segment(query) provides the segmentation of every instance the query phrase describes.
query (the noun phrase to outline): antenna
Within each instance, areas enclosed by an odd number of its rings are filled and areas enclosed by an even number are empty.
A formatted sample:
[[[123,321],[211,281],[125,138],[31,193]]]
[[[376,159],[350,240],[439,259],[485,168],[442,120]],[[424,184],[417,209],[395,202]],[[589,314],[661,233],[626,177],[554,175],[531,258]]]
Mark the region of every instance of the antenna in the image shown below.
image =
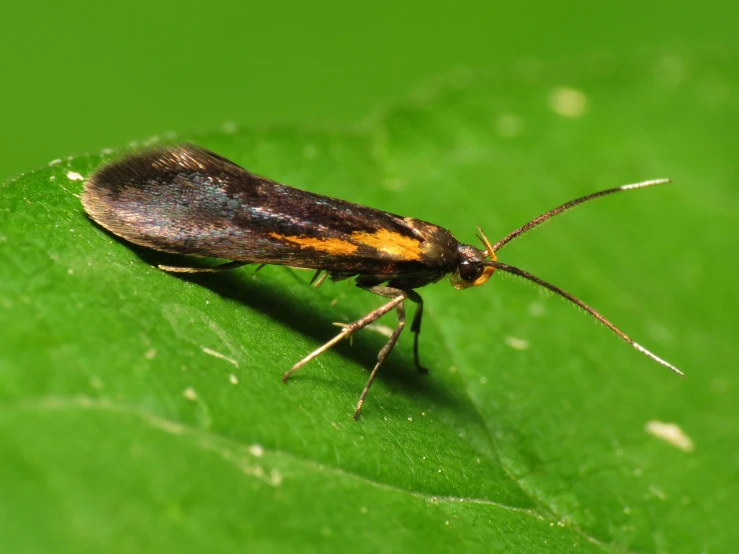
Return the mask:
[[[485,261],[483,265],[499,269],[505,272],[519,276],[535,283],[559,295],[580,307],[589,313],[599,321],[609,328],[622,339],[643,354],[660,364],[668,368],[677,374],[684,378],[685,374],[668,362],[662,359],[634,341],[598,312],[577,298],[561,289],[521,269],[496,261]],[[612,189],[612,191],[620,190],[622,189]]]
[[[508,243],[514,239],[555,216],[569,210],[578,205],[600,197],[623,191],[669,183],[671,179],[665,178],[661,178],[637,183],[624,185],[614,188],[605,190],[587,195],[568,202],[543,214],[527,223],[523,226],[515,230],[493,245],[491,252],[496,252]]]

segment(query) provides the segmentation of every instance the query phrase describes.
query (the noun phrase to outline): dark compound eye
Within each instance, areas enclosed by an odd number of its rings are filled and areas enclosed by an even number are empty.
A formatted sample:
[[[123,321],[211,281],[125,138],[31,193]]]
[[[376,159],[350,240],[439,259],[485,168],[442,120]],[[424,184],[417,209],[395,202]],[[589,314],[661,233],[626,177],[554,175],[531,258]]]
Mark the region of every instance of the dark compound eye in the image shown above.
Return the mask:
[[[470,262],[465,261],[460,264],[459,269],[459,274],[461,278],[467,281],[473,281],[477,279],[483,271],[483,267],[474,264]]]

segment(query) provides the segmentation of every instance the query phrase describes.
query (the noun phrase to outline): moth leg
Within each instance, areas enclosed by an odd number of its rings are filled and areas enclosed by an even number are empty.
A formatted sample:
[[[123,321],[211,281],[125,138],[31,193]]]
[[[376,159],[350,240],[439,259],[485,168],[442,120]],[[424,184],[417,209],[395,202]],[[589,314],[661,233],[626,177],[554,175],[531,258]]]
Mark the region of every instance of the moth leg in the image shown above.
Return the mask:
[[[382,364],[394,347],[405,325],[406,318],[404,304],[402,300],[395,306],[398,319],[398,324],[395,330],[378,354],[377,362],[373,369],[367,382],[360,396],[353,416],[355,420],[359,417],[361,408],[364,402],[370,388]],[[389,287],[374,287],[366,290],[385,296],[387,292],[392,291],[402,294],[399,298],[404,299],[407,293],[398,289],[393,289]],[[372,290],[374,289],[383,289],[382,291]]]
[[[414,336],[414,345],[413,349],[414,355],[414,359],[417,370],[423,373],[427,373],[428,369],[421,365],[419,355],[419,338],[421,327],[421,323],[423,315],[423,309],[424,305],[422,297],[413,290],[406,291],[406,293],[409,300],[413,301],[417,305],[411,325],[410,329]]]
[[[406,292],[402,290],[383,286],[363,287],[367,291],[392,299],[358,320],[344,326],[341,332],[332,339],[311,353],[296,364],[282,377],[284,383],[290,376],[307,363],[329,349],[340,341],[354,334],[390,311],[394,308],[398,310],[399,325],[378,355],[378,362],[373,370],[360,398],[358,405],[355,411],[355,418],[358,417],[361,406],[381,364],[395,345],[405,323],[405,314],[403,303],[407,296]]]
[[[210,267],[184,267],[164,265],[158,265],[157,267],[161,270],[173,273],[212,273],[229,270],[246,265],[251,262],[234,261]]]
[[[296,371],[308,362],[315,358],[345,338],[349,337],[367,325],[373,322],[394,308],[406,298],[404,291],[397,290],[397,295],[388,302],[358,320],[344,326],[341,332],[332,339],[311,353],[296,364],[283,376],[282,380],[285,381]],[[367,290],[373,292],[369,287]],[[388,288],[386,287],[375,287],[378,288]]]
[[[320,269],[316,271],[309,284],[315,286],[315,288],[319,288],[325,281],[329,277],[329,273]]]

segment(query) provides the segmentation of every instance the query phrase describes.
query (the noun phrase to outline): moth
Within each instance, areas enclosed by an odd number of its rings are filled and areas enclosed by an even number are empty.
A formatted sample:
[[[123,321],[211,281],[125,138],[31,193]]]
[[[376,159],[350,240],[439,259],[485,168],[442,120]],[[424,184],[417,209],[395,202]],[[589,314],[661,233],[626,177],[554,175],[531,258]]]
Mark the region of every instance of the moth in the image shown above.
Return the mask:
[[[417,289],[448,276],[453,287],[463,289],[483,285],[498,270],[521,277],[558,294],[583,309],[641,353],[683,377],[683,372],[637,343],[591,307],[563,290],[523,270],[498,261],[497,253],[514,239],[555,216],[578,205],[606,195],[668,183],[669,179],[658,179],[617,187],[583,196],[544,213],[492,244],[478,227],[481,248],[459,242],[450,231],[438,225],[287,186],[252,173],[224,157],[191,144],[160,147],[135,153],[106,165],[95,171],[83,186],[82,203],[88,215],[101,226],[131,243],[169,253],[230,260],[215,267],[190,267],[158,266],[168,272],[208,272],[228,270],[247,264],[272,264],[316,270],[312,282],[319,286],[327,277],[334,281],[352,279],[357,287],[387,299],[380,307],[344,327],[335,337],[303,358],[282,376],[284,381],[311,360],[394,309],[399,323],[381,350],[353,413],[356,420],[381,365],[391,352],[406,324],[405,300],[417,304],[409,329],[414,335],[413,351],[416,368],[425,371],[419,360],[419,341],[424,303]]]

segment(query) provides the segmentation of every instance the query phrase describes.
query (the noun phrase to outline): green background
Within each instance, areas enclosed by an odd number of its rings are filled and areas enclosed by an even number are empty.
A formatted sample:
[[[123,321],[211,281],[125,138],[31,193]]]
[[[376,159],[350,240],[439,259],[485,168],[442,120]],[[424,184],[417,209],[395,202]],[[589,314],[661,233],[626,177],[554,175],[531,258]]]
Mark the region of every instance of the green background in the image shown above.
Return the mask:
[[[210,2],[206,7],[196,2],[155,2],[131,1],[112,4],[74,1],[40,6],[33,3],[11,2],[4,9],[0,48],[2,147],[0,178],[10,177],[61,156],[92,152],[171,131],[179,133],[212,129],[226,121],[242,124],[308,123],[315,126],[354,124],[379,106],[407,96],[409,92],[457,66],[494,67],[533,58],[545,63],[559,59],[577,60],[594,53],[611,55],[702,51],[707,48],[726,49],[736,46],[736,4],[732,2],[620,2],[612,5],[587,2],[464,2],[452,5],[444,2],[377,2],[361,7],[348,2]]]
[[[673,4],[622,4],[612,9],[574,4],[512,6],[469,3],[447,10],[429,3],[359,7],[331,3],[248,5],[133,4],[111,8],[90,3],[51,8],[12,6],[3,35],[3,177],[34,170],[1,185],[0,208],[0,552],[298,551],[726,552],[739,542],[739,479],[736,284],[739,79],[734,7],[705,3],[692,14]],[[496,274],[487,286],[459,293],[444,283],[421,290],[429,310],[421,340],[428,376],[414,373],[410,337],[404,336],[371,392],[360,422],[350,415],[383,336],[370,330],[306,367],[285,387],[278,379],[286,369],[332,334],[331,322],[356,319],[377,305],[377,300],[340,282],[311,291],[306,273],[277,267],[181,280],[146,265],[162,258],[121,243],[88,222],[79,205],[80,180],[111,155],[100,151],[155,136],[199,141],[255,171],[297,186],[439,223],[471,243],[478,223],[493,240],[546,209],[592,190],[659,176],[673,176],[675,185],[625,194],[577,210],[501,252],[501,260],[526,268],[580,296],[689,375],[684,382],[644,358],[557,298]],[[675,423],[693,442],[680,448],[644,431],[654,421]],[[556,101],[564,87],[583,93],[584,109],[568,118]]]

